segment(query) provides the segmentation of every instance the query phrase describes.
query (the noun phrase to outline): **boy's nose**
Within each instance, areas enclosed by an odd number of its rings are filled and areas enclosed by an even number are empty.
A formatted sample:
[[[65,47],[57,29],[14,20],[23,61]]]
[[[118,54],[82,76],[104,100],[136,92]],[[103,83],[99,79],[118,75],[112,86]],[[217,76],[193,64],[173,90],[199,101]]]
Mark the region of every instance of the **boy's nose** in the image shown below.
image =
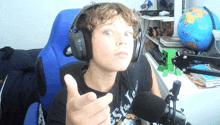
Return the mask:
[[[123,41],[121,41],[120,40],[119,45],[124,45],[122,44],[127,45],[127,42]]]
[[[127,45],[127,41],[125,39],[123,34],[120,34],[119,36],[119,33],[116,40],[118,41],[116,43],[119,45]]]

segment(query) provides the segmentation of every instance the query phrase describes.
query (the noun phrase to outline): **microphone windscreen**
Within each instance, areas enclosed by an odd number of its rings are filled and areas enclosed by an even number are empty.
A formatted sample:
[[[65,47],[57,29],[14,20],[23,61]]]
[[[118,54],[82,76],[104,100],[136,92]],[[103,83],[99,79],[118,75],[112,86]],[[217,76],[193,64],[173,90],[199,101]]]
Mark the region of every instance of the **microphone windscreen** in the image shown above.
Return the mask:
[[[165,114],[165,109],[167,106],[166,102],[161,98],[146,91],[142,91],[134,98],[132,106],[133,106],[133,113],[140,118],[141,118],[147,121],[152,122],[158,122]]]

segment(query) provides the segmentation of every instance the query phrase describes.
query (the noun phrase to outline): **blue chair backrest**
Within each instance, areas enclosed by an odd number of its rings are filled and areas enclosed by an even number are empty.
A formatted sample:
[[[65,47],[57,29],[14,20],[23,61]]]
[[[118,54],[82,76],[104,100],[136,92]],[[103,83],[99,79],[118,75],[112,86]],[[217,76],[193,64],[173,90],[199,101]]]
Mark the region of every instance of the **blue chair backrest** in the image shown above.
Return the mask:
[[[46,45],[39,54],[36,63],[36,71],[37,77],[38,87],[40,94],[40,102],[42,105],[43,109],[47,112],[48,112],[49,106],[51,101],[58,91],[63,87],[62,82],[61,68],[71,63],[80,61],[71,56],[68,57],[64,55],[64,51],[65,49],[69,44],[68,40],[69,28],[75,16],[79,13],[80,9],[68,9],[60,12],[57,16],[54,22],[49,39],[48,43]]]

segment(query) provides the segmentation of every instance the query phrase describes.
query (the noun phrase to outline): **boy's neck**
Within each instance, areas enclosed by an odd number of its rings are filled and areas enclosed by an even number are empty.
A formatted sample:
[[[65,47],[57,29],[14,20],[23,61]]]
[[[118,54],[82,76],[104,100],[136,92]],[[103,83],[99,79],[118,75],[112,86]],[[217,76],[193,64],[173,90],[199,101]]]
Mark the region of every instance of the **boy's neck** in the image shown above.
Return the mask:
[[[84,76],[85,82],[87,86],[95,90],[102,92],[109,92],[114,85],[116,77],[117,72],[115,71],[116,72],[107,71],[101,68],[95,64],[91,63],[90,63],[89,67]]]

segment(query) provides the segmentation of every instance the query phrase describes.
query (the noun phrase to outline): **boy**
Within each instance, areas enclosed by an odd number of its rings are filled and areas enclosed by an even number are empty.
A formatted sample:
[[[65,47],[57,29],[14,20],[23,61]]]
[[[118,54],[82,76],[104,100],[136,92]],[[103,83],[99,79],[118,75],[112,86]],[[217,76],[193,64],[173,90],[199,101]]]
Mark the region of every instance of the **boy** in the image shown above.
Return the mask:
[[[84,42],[88,45],[91,44],[90,52],[87,57],[88,66],[87,65],[78,71],[72,71],[78,73],[78,76],[74,78],[68,73],[64,78],[67,86],[65,87],[56,95],[51,103],[47,118],[48,124],[86,125],[117,124],[135,124],[137,119],[133,113],[132,115],[132,101],[139,91],[150,91],[156,95],[161,96],[158,88],[153,70],[147,60],[145,56],[141,56],[140,60],[135,63],[131,63],[134,44],[134,39],[136,39],[138,35],[139,20],[135,16],[131,10],[119,3],[109,3],[95,7],[94,7],[86,11],[85,15],[78,19],[77,24],[77,28],[90,34],[90,41]]]

